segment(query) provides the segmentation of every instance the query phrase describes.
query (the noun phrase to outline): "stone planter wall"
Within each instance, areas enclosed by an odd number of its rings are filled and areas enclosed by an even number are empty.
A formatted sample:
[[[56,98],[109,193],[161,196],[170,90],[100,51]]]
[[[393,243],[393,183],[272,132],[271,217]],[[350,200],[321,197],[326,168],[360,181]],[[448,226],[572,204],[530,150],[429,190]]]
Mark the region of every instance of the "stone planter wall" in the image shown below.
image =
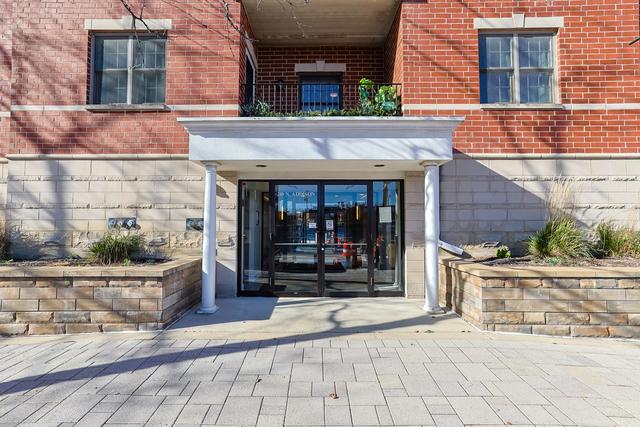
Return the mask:
[[[101,267],[0,267],[0,335],[28,335],[153,330],[161,329],[194,305],[200,298],[201,262],[200,257],[190,257],[151,266]]]
[[[487,266],[457,259],[441,260],[440,301],[457,312],[465,319],[483,330],[563,336],[616,337],[640,338],[640,271],[636,268],[615,268],[531,267]]]

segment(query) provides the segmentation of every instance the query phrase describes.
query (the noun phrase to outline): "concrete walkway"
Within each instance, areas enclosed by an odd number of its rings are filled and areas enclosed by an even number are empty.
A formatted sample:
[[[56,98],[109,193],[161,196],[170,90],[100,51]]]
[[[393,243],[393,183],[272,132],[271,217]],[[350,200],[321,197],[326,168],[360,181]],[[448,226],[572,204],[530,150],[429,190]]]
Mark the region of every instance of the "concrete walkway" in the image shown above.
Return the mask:
[[[305,337],[310,338],[317,334],[334,334],[339,335],[359,333],[412,333],[453,332],[470,331],[474,328],[452,313],[434,316],[428,315],[422,310],[423,300],[396,298],[232,298],[218,300],[219,311],[212,316],[197,315],[193,309],[168,329],[172,331],[196,331],[218,338],[224,337],[255,336],[273,338]]]
[[[269,301],[273,307],[250,319],[231,309],[241,304],[261,304],[245,299],[222,301],[222,311],[212,317],[188,316],[163,333],[144,333],[12,338],[0,341],[0,425],[174,425],[443,425],[640,425],[640,342],[627,341],[571,339],[481,333],[451,315],[431,317],[418,312],[413,301],[397,300],[291,300]],[[386,311],[375,316],[360,307],[375,307]]]

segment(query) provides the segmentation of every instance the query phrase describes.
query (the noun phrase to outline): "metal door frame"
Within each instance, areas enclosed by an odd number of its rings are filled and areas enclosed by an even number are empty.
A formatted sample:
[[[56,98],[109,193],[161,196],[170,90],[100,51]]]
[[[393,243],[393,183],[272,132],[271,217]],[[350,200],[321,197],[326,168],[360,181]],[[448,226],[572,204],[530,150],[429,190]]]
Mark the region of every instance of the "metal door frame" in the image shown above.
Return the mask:
[[[375,233],[373,189],[373,183],[379,181],[393,181],[399,184],[400,203],[397,207],[401,223],[401,233],[404,234],[405,225],[404,220],[404,181],[400,179],[377,179],[369,180],[347,179],[343,180],[337,179],[247,179],[237,181],[240,188],[245,182],[269,182],[269,220],[268,229],[270,254],[268,262],[269,270],[268,290],[252,291],[242,290],[243,260],[242,216],[244,208],[242,187],[238,192],[237,217],[238,230],[237,241],[237,292],[239,296],[271,296],[294,297],[351,297],[404,296],[405,285],[404,280],[404,259],[405,247],[404,236],[401,237],[400,258],[396,267],[400,269],[400,291],[376,291],[374,280],[375,267],[374,262],[374,237]],[[368,220],[367,243],[368,266],[367,271],[367,292],[327,292],[325,286],[325,260],[324,253],[325,219],[325,185],[344,185],[346,184],[361,185],[367,185],[367,216]],[[281,184],[318,185],[318,213],[316,234],[317,260],[317,288],[315,292],[280,292],[274,290],[275,284],[275,222],[277,210],[275,193],[276,185]]]

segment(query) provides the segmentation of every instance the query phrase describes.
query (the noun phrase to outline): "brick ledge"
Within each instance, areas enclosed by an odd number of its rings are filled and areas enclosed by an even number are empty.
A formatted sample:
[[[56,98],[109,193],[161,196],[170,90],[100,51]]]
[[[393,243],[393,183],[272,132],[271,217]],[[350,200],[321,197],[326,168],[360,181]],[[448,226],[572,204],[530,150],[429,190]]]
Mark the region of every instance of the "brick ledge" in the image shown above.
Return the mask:
[[[179,257],[178,258],[162,264],[150,266],[119,266],[115,267],[103,266],[35,266],[30,267],[4,266],[0,266],[0,278],[39,277],[55,278],[72,277],[145,277],[149,278],[158,277],[165,277],[174,273],[182,271],[189,268],[195,264],[201,262],[201,257],[197,256]]]
[[[534,266],[490,266],[481,264],[476,262],[455,257],[450,257],[446,258],[440,257],[440,264],[452,268],[456,269],[474,276],[486,278],[583,278],[619,278],[640,277],[640,270],[636,267],[601,267],[597,266],[591,267]]]

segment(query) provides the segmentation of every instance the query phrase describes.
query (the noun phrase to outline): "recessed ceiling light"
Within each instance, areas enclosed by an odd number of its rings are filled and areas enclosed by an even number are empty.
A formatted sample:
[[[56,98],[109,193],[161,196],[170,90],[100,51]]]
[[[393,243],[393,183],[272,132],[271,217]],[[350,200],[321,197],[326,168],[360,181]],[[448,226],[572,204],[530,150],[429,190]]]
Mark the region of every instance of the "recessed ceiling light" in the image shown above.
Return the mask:
[[[257,164],[256,167],[259,168],[266,168],[267,166],[268,165],[261,164]]]

